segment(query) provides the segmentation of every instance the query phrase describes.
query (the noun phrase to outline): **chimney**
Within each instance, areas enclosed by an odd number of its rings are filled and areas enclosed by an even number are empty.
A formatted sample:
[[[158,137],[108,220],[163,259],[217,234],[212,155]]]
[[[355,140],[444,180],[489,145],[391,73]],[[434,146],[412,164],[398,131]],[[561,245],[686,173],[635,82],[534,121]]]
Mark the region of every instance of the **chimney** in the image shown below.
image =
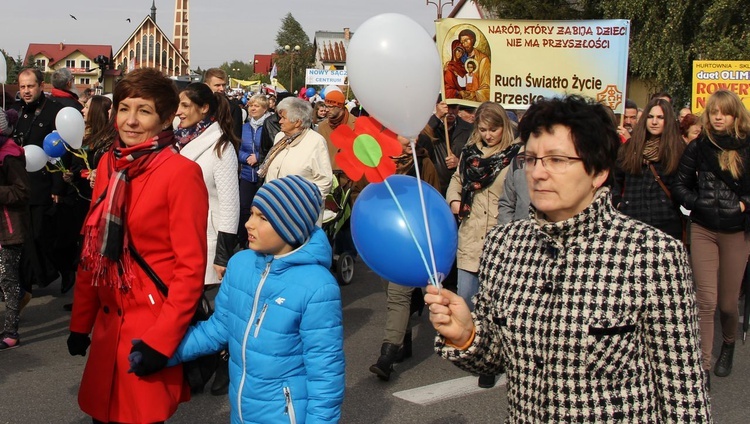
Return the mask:
[[[63,51],[64,49],[64,44],[65,43],[61,42],[60,41],[59,46],[60,51]]]
[[[350,40],[350,28],[344,28],[344,39],[346,40]]]

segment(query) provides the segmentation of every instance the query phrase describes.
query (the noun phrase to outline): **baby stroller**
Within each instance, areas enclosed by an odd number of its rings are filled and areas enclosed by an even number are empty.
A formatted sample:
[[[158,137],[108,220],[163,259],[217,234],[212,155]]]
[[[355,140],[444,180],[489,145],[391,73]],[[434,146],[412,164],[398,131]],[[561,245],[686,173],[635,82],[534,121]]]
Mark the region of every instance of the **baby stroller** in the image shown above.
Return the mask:
[[[349,223],[349,219],[351,215],[351,207],[350,196],[353,182],[344,176],[346,182],[342,185],[340,181],[343,173],[334,171],[333,188],[330,194],[326,196],[322,227],[327,235],[333,251],[332,271],[340,285],[347,285],[351,283],[354,275],[356,250],[352,241]]]

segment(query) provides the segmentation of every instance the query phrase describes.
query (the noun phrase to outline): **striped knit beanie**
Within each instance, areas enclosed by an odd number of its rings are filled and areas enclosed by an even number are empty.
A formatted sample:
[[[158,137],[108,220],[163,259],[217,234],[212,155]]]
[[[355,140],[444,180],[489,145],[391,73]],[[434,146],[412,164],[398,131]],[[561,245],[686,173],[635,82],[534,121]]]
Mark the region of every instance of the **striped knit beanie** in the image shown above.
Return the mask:
[[[263,184],[254,197],[252,205],[260,210],[277,233],[285,242],[294,247],[298,247],[308,240],[314,229],[321,210],[322,200],[320,193],[316,185],[297,175],[292,175],[277,179]]]

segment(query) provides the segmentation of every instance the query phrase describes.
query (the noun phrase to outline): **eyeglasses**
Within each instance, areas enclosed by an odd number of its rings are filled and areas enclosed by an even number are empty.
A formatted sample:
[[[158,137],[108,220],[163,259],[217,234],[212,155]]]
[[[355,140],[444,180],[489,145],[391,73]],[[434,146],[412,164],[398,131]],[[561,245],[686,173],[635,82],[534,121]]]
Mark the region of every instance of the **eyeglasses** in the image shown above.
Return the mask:
[[[537,161],[541,161],[543,167],[550,173],[564,173],[574,161],[582,161],[582,159],[578,157],[571,157],[559,155],[552,155],[541,157],[536,157],[524,154],[520,154],[516,156],[516,161],[520,168],[533,169]]]

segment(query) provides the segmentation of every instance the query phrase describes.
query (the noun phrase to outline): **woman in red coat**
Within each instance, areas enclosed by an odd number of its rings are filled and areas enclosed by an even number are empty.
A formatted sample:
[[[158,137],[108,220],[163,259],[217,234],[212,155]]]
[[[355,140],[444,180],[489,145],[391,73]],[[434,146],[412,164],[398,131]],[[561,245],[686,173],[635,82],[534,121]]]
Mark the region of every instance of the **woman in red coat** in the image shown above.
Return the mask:
[[[178,96],[173,82],[156,70],[140,69],[129,73],[115,88],[113,109],[119,135],[112,148],[100,161],[89,213],[84,224],[84,246],[75,292],[68,347],[71,355],[85,355],[90,343],[91,352],[84,371],[79,393],[79,406],[98,423],[148,423],[163,422],[175,412],[180,402],[190,400],[189,388],[184,381],[181,367],[164,368],[186,331],[202,291],[207,254],[206,237],[207,193],[199,165],[175,152],[171,122],[178,106]],[[169,298],[163,298],[151,279],[133,259],[133,248],[169,287]],[[127,358],[133,352],[141,357],[141,362],[131,368]]]

